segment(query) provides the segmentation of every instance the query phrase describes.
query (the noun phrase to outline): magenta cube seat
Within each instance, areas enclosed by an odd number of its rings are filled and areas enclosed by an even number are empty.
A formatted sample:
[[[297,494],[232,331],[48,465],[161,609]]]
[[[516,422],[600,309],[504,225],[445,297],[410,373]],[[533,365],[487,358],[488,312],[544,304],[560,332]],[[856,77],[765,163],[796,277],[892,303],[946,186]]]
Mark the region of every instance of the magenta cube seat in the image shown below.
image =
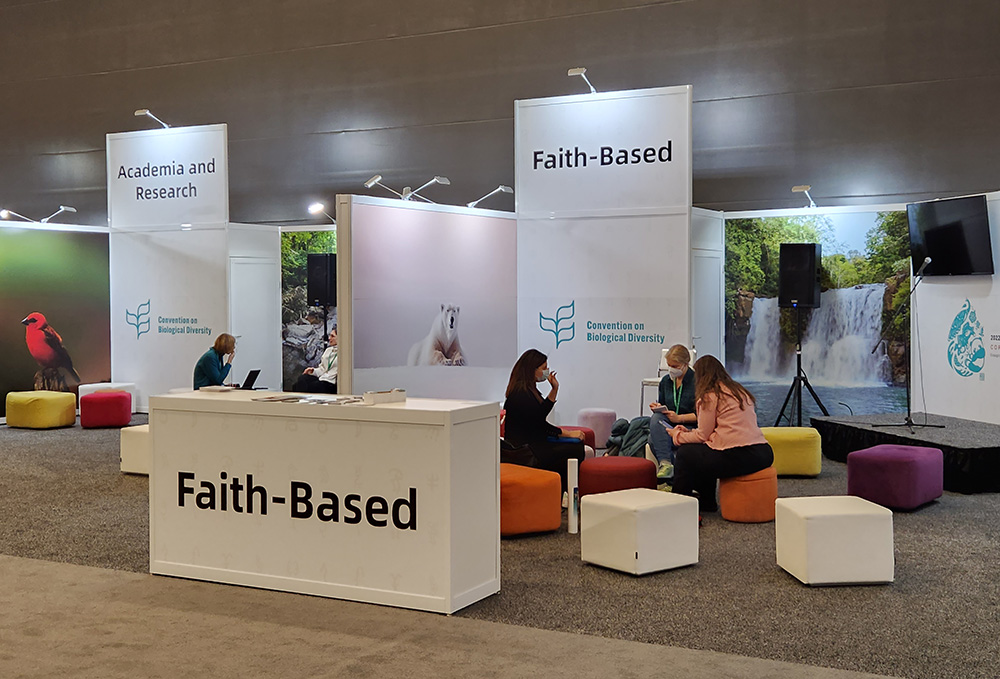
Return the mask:
[[[943,452],[938,448],[891,444],[884,444],[849,453],[847,457],[848,473],[848,494],[860,497],[888,508],[910,510],[939,498],[943,492]]]
[[[80,398],[80,423],[82,428],[115,427],[123,427],[129,425],[132,415],[132,409],[131,394],[126,391],[100,391],[88,394]]]
[[[654,490],[657,488],[656,465],[646,458],[632,457],[606,456],[586,459],[579,465],[579,496],[636,488],[649,488]]]

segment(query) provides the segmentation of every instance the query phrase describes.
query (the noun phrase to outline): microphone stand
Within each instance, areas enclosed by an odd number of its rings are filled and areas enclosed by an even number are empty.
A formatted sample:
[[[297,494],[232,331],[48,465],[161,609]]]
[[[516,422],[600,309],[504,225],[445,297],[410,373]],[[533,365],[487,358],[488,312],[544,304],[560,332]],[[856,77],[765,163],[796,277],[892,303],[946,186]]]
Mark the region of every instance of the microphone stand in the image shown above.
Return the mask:
[[[945,425],[922,423],[924,424],[915,423],[911,416],[911,383],[910,376],[909,351],[904,349],[904,363],[906,406],[906,417],[903,422],[891,423],[880,423],[872,424],[872,427],[884,427],[907,426],[911,434],[915,433],[913,427],[945,428]],[[909,305],[911,298],[919,284],[923,279],[922,273],[924,269],[930,262],[930,258],[926,258],[915,276],[915,281],[905,299],[896,309],[871,352],[872,355],[883,342],[887,342],[886,335],[901,311]]]

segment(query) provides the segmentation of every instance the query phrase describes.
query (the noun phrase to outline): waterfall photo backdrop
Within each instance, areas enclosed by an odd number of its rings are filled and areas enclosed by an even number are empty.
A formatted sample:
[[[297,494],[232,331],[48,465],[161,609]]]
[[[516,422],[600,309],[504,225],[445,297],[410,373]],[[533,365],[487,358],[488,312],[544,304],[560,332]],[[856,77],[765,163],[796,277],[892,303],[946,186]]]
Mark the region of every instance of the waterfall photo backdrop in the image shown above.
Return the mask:
[[[830,415],[905,412],[905,363],[909,348],[909,307],[905,304],[909,289],[910,257],[907,219],[904,211],[815,213],[797,216],[744,218],[726,220],[726,366],[733,376],[756,396],[759,425],[773,426],[795,376],[796,310],[778,307],[779,253],[781,243],[818,243],[822,244],[820,307],[801,310],[802,369]],[[802,391],[802,424],[807,427],[809,417],[823,414],[805,387]],[[795,424],[795,414],[789,404],[781,424]],[[904,307],[889,326],[899,306]]]

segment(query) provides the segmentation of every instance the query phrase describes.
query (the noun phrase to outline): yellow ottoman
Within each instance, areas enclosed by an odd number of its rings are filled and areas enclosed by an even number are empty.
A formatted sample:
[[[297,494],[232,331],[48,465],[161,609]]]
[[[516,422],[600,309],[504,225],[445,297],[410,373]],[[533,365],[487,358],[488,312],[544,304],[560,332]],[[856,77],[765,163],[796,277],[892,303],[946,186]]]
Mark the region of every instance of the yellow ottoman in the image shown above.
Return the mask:
[[[23,392],[8,392],[6,399],[6,410],[7,426],[38,429],[72,426],[76,421],[76,397],[73,393],[52,391],[27,391]]]
[[[763,427],[762,432],[774,451],[774,467],[779,476],[819,476],[822,466],[821,437],[817,430],[810,427]]]

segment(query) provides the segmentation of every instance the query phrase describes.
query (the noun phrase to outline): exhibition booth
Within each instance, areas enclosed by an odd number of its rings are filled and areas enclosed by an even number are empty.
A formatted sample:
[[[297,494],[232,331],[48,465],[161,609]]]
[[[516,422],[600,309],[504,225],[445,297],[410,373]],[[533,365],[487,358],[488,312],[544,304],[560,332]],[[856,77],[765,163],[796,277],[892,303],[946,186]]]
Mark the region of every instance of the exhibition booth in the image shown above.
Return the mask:
[[[336,207],[336,321],[339,333],[338,388],[342,395],[405,389],[406,399],[395,404],[336,399],[301,401],[255,391],[192,392],[192,366],[222,331],[238,337],[231,382],[260,369],[257,385],[275,393],[283,387],[281,228],[229,222],[227,126],[211,125],[108,134],[108,228],[37,225],[0,228],[4,281],[25,273],[5,263],[59,258],[7,290],[26,314],[46,310],[77,362],[80,381],[134,384],[138,411],[151,413],[150,568],[152,572],[451,613],[499,590],[499,412],[513,363],[529,347],[545,353],[562,386],[550,420],[571,426],[584,408],[606,408],[627,419],[647,414],[645,387],[656,383],[663,350],[678,342],[700,355],[723,357],[735,376],[781,398],[797,353],[817,385],[835,390],[835,401],[874,409],[899,406],[886,395],[903,365],[921,411],[998,423],[989,363],[1000,355],[1000,330],[991,332],[996,302],[990,276],[928,278],[911,298],[912,344],[906,332],[887,338],[886,322],[910,288],[899,205],[724,214],[692,207],[691,87],[686,86],[515,101],[515,213],[366,196],[338,195]],[[784,242],[822,242],[826,292],[808,317],[800,353],[790,346],[777,299],[777,265],[766,246]],[[0,334],[18,360],[0,357],[5,392],[29,388],[33,366],[19,334]],[[988,195],[991,238],[1000,239],[1000,194]],[[85,273],[74,284],[56,271],[70,263]]]

